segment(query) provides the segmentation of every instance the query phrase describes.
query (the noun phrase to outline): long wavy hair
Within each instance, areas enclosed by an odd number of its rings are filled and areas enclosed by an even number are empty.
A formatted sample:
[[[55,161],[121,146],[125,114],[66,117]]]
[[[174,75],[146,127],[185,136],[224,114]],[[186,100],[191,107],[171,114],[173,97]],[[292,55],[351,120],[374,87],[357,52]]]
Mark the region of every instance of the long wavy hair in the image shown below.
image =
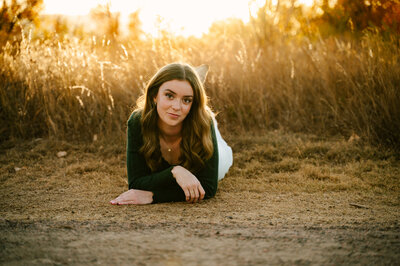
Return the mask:
[[[167,81],[175,80],[188,81],[193,89],[193,101],[189,113],[184,120],[182,127],[181,154],[180,159],[181,165],[190,171],[195,171],[202,168],[207,160],[212,156],[214,147],[211,136],[211,127],[212,115],[211,110],[207,104],[207,98],[203,84],[200,77],[194,68],[188,64],[180,63],[172,63],[161,68],[150,80],[146,87],[143,95],[137,100],[137,110],[142,111],[141,122],[143,141],[143,145],[139,151],[144,155],[147,164],[153,172],[158,170],[162,162],[162,158],[159,141],[158,115],[156,105],[153,99],[157,96],[160,86]]]

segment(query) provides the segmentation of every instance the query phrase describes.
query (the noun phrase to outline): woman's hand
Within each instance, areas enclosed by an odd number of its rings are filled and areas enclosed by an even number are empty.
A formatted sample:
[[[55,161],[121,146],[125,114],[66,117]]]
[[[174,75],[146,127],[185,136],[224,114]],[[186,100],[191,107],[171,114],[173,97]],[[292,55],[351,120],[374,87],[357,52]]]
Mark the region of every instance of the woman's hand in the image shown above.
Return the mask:
[[[139,205],[144,204],[149,204],[153,202],[153,192],[141,190],[133,189],[131,189],[123,193],[115,199],[110,201],[111,204],[116,205],[135,204]]]
[[[205,195],[205,192],[198,179],[188,170],[181,166],[175,166],[171,171],[178,184],[183,190],[184,192],[186,197],[186,201],[190,203],[194,203],[199,201],[203,199]]]

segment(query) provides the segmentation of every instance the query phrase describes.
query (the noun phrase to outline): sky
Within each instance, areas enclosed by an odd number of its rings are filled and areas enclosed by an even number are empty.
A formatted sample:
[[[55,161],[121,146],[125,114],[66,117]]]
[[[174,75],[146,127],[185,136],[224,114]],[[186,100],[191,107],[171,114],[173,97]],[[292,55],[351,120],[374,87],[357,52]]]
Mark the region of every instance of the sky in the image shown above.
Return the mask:
[[[128,15],[140,9],[140,19],[142,23],[142,30],[153,35],[157,34],[157,18],[161,17],[166,28],[176,34],[186,36],[192,35],[197,36],[207,32],[209,28],[214,21],[221,20],[232,17],[241,19],[246,23],[249,19],[249,8],[254,11],[266,1],[264,0],[254,0],[250,1],[252,4],[249,6],[249,0],[146,0],[67,0],[44,0],[44,14],[51,14],[78,15],[85,15],[89,14],[90,10],[100,4],[106,4],[110,1],[110,8],[112,12],[120,12],[121,20],[121,24],[126,24],[128,20]],[[312,2],[312,0],[299,0],[305,2]]]

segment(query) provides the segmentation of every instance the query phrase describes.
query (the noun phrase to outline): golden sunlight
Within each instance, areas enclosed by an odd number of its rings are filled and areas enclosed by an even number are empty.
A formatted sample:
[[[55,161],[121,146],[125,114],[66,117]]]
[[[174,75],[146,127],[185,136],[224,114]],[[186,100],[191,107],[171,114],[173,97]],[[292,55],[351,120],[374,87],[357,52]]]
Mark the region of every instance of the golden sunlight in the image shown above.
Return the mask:
[[[314,0],[298,0],[299,3],[304,5],[307,6],[312,6],[314,4]]]
[[[199,36],[208,31],[208,29],[214,21],[221,20],[232,17],[241,19],[246,23],[249,19],[249,2],[255,1],[243,0],[238,0],[234,1],[228,0],[203,0],[199,1],[187,0],[141,0],[135,1],[113,0],[71,0],[67,1],[49,0],[44,0],[45,10],[45,14],[85,15],[89,14],[90,10],[100,4],[103,5],[110,3],[110,10],[113,12],[119,12],[121,17],[121,23],[126,24],[130,13],[140,10],[139,16],[142,23],[142,29],[146,32],[153,35],[157,35],[159,29],[165,29],[177,35],[190,36],[190,35]]]

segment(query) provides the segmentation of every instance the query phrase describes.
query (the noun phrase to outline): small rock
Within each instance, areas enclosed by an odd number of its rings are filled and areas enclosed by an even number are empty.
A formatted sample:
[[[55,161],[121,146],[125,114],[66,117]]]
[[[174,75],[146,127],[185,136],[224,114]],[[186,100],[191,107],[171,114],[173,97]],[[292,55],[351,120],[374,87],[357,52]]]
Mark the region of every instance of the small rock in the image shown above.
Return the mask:
[[[61,151],[57,153],[57,157],[62,158],[60,157],[65,157],[67,154],[67,152],[65,151]]]
[[[14,167],[15,172],[17,172],[21,170],[22,170],[22,168],[16,167]]]
[[[348,140],[348,142],[356,142],[360,140],[360,138],[357,134],[353,133]]]

